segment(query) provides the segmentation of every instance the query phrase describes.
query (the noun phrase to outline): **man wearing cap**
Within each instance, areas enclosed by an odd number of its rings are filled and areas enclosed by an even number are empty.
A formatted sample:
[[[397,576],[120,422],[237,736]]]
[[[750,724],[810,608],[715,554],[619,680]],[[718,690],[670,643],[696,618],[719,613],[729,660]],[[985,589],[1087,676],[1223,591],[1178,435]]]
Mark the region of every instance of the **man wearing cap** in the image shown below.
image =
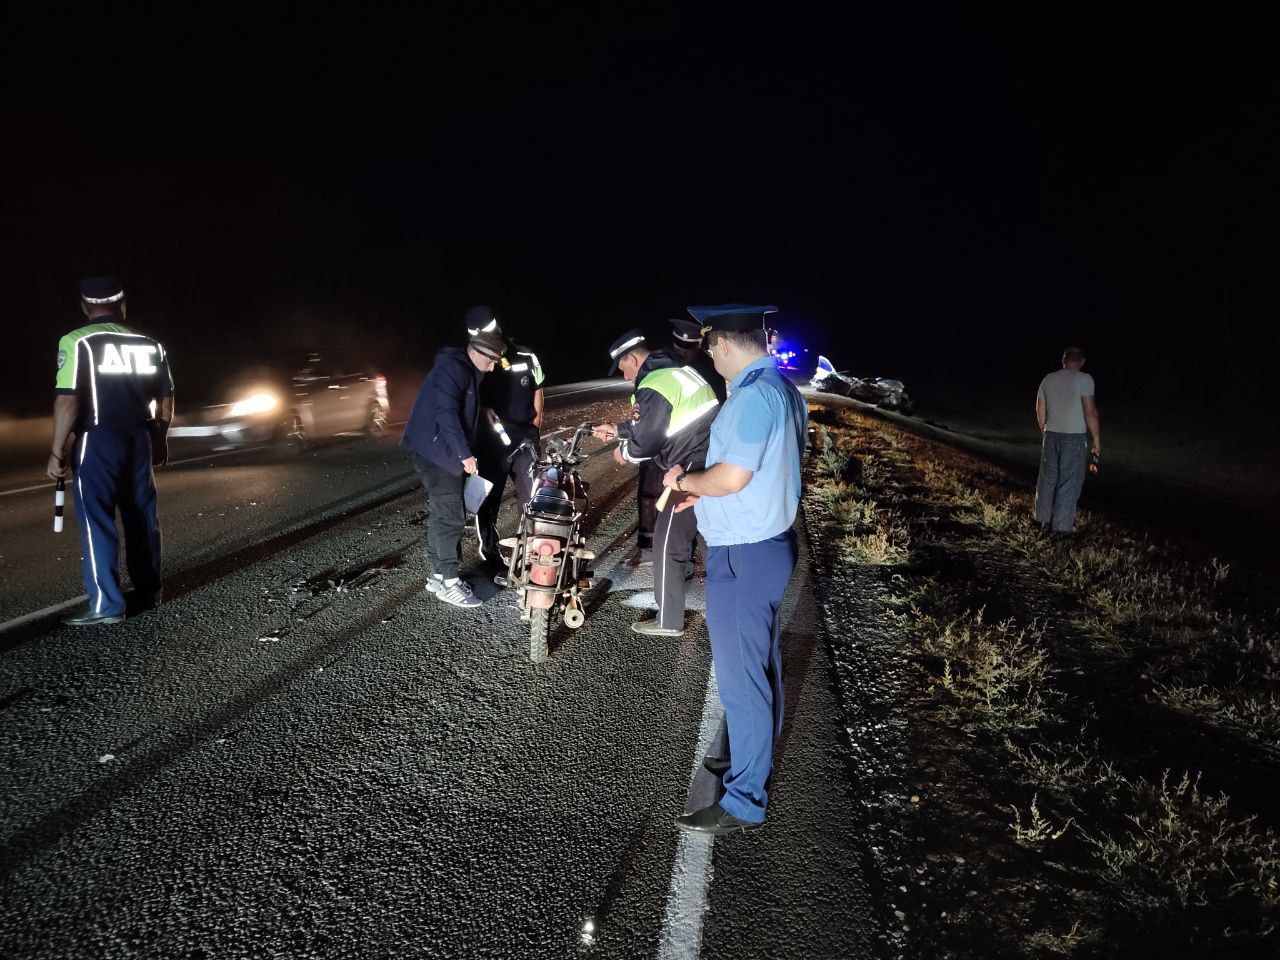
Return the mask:
[[[481,380],[480,401],[483,417],[477,445],[478,473],[493,485],[476,514],[476,527],[481,558],[494,570],[505,570],[498,547],[497,519],[508,478],[515,484],[517,509],[522,509],[532,495],[532,478],[528,471],[536,455],[522,442],[531,441],[534,450],[538,449],[544,406],[544,373],[537,355],[531,350],[508,340],[507,350],[491,374]],[[467,312],[467,328],[473,335],[485,330],[502,335],[502,330],[489,308],[482,306]]]
[[[125,618],[126,604],[119,579],[119,544],[116,525],[117,509],[124,529],[127,565],[140,609],[158,606],[161,598],[161,542],[153,468],[167,463],[167,430],[173,414],[173,386],[165,351],[159,342],[125,327],[126,303],[121,283],[110,277],[90,277],[81,282],[81,309],[89,322],[64,336],[58,346],[52,450],[46,473],[53,480],[73,479],[82,552],[82,572],[88,598],[88,607],[63,619],[67,625],[84,626],[117,623]]]
[[[701,324],[681,318],[674,318],[669,321],[673,327],[673,346],[675,354],[683,363],[697,370],[712,388],[719,403],[723,404],[726,398],[726,386],[724,378],[716,371],[714,364],[704,350]]]
[[[467,475],[476,474],[478,467],[474,449],[479,418],[479,387],[482,379],[502,357],[507,345],[496,331],[478,329],[465,348],[445,347],[438,352],[433,367],[424,380],[405,427],[401,443],[412,453],[413,463],[429,499],[428,530],[428,559],[431,568],[426,589],[445,603],[470,609],[480,605],[468,583],[460,578],[461,540],[466,523],[463,490]]]
[[[651,461],[659,479],[669,467],[701,468],[706,455],[710,426],[718,404],[710,387],[693,368],[679,364],[667,350],[649,350],[640,332],[632,329],[618,338],[610,348],[611,376],[619,371],[635,385],[632,418],[619,424],[599,424],[592,433],[601,440],[619,439],[619,461],[640,464]],[[685,600],[685,570],[698,532],[696,515],[688,511],[677,515],[671,503],[656,521],[654,551],[654,584],[659,616],[632,624],[633,632],[653,636],[679,636],[684,630]]]
[[[689,309],[702,324],[709,354],[728,383],[729,396],[713,423],[705,469],[689,471],[671,466],[664,475],[664,485],[691,496],[676,508],[697,513],[699,530],[708,544],[707,619],[718,691],[724,708],[731,755],[727,762],[708,757],[707,767],[724,771],[721,801],[677,818],[676,825],[685,831],[720,834],[752,829],[764,823],[767,804],[766,783],[771,772],[774,742],[782,727],[783,699],[780,617],[783,595],[796,563],[796,542],[792,528],[800,499],[801,459],[807,433],[807,406],[795,386],[779,374],[768,351],[763,318],[776,307],[733,304]]]
[[[657,515],[656,504],[662,490],[662,473],[653,466],[651,459],[637,463],[637,528],[636,545],[623,560],[623,568],[635,569],[652,564],[653,552],[653,539]],[[643,334],[636,329],[623,336],[624,347],[635,346],[647,348],[647,342]],[[620,465],[627,463],[618,447],[614,452],[614,459]],[[613,376],[619,371],[616,357],[608,375]],[[633,409],[636,399],[633,391],[632,398]],[[613,346],[618,346],[617,340]]]

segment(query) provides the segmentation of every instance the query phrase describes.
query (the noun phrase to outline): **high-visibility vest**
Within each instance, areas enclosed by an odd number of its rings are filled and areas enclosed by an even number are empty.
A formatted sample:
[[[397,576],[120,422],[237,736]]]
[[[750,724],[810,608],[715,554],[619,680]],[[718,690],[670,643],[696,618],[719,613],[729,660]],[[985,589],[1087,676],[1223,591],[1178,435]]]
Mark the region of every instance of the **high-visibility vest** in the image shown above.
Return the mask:
[[[676,367],[664,367],[651,371],[637,387],[654,390],[670,402],[671,412],[667,432],[667,437],[674,437],[718,405],[713,389],[695,369],[689,366]],[[631,400],[634,406],[635,400],[634,393]]]

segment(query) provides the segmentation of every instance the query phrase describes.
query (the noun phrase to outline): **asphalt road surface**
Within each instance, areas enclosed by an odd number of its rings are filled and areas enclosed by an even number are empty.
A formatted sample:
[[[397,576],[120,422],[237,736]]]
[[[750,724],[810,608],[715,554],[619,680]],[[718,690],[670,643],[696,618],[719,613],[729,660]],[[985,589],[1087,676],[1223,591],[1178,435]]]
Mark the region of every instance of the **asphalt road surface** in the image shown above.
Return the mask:
[[[394,439],[333,444],[291,462],[259,451],[178,465],[159,478],[168,576],[165,605],[116,627],[80,631],[51,624],[47,610],[80,594],[76,533],[50,534],[48,489],[0,497],[4,620],[0,637],[0,957],[71,957],[871,957],[879,952],[859,804],[850,784],[826,655],[819,638],[805,555],[788,594],[784,642],[788,703],[766,830],[716,841],[679,834],[671,818],[712,800],[716,784],[699,763],[721,731],[697,577],[685,637],[657,640],[635,636],[628,625],[653,605],[651,573],[620,568],[636,524],[631,473],[599,455],[584,467],[592,488],[591,544],[601,557],[585,627],[553,634],[551,660],[535,667],[513,597],[473,579],[488,601],[473,612],[447,607],[424,592],[426,504]],[[592,388],[554,401],[551,427],[616,417],[626,409],[619,390]],[[463,567],[476,558],[469,539]]]

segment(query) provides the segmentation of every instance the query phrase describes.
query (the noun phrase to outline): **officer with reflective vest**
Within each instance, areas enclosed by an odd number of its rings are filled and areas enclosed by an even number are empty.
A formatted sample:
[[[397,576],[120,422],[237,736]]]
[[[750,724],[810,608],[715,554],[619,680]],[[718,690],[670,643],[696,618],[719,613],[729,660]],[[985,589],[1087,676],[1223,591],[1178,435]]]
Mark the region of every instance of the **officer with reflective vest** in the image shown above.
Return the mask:
[[[697,514],[699,530],[707,542],[707,621],[718,691],[724,709],[731,757],[706,759],[707,768],[723,774],[724,793],[719,801],[677,818],[676,825],[685,831],[720,834],[752,829],[764,823],[768,799],[766,787],[784,714],[780,616],[784,593],[796,564],[796,539],[792,529],[801,493],[801,462],[807,434],[807,406],[796,387],[779,373],[768,351],[764,317],[776,307],[732,304],[712,307],[690,307],[689,312],[701,322],[711,358],[728,383],[729,396],[713,423],[705,469],[686,470],[671,466],[664,475],[664,485],[689,497],[676,508]]]
[[[480,402],[486,422],[481,425],[476,447],[479,474],[494,485],[475,516],[481,558],[494,569],[505,569],[498,548],[497,518],[508,479],[514,483],[517,510],[522,509],[532,495],[532,479],[529,470],[536,456],[529,448],[520,447],[525,440],[531,442],[534,450],[538,449],[544,406],[544,373],[537,354],[508,340],[507,350],[492,372],[481,381]],[[481,305],[471,309],[466,316],[468,332],[474,335],[485,331],[502,336],[502,329],[489,307]]]
[[[117,510],[124,530],[126,561],[138,611],[158,605],[161,598],[161,543],[153,468],[167,463],[167,430],[173,414],[173,386],[165,350],[160,343],[125,326],[126,302],[121,283],[110,277],[90,277],[81,282],[81,308],[88,322],[62,337],[57,354],[52,451],[46,472],[52,480],[72,479],[82,551],[82,571],[88,606],[62,620],[76,627],[116,623],[125,619],[126,602],[119,578],[119,545],[116,523]]]
[[[602,440],[620,440],[615,456],[620,462],[651,463],[659,476],[670,468],[697,469],[705,463],[710,427],[718,405],[712,389],[695,369],[679,363],[667,349],[649,350],[641,333],[632,329],[612,343],[610,377],[619,371],[635,385],[632,418],[619,424],[597,425],[593,435]],[[658,516],[654,537],[654,584],[659,616],[631,624],[634,632],[651,636],[679,636],[684,631],[686,568],[698,535],[697,518],[692,511],[675,512],[674,507],[684,495],[678,493]]]

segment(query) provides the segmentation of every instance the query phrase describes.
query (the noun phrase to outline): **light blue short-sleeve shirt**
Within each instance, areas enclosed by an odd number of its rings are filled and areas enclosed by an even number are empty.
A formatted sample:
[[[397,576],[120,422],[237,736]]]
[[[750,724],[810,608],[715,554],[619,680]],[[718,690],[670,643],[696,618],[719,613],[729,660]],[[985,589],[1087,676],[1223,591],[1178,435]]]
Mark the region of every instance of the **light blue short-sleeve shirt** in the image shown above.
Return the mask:
[[[752,478],[740,492],[721,497],[702,496],[694,505],[700,531],[711,547],[763,542],[784,532],[793,526],[801,494],[801,460],[807,433],[807,407],[797,388],[777,371],[771,356],[751,362],[729,385],[729,394],[712,425],[706,467],[725,462],[752,470]]]

